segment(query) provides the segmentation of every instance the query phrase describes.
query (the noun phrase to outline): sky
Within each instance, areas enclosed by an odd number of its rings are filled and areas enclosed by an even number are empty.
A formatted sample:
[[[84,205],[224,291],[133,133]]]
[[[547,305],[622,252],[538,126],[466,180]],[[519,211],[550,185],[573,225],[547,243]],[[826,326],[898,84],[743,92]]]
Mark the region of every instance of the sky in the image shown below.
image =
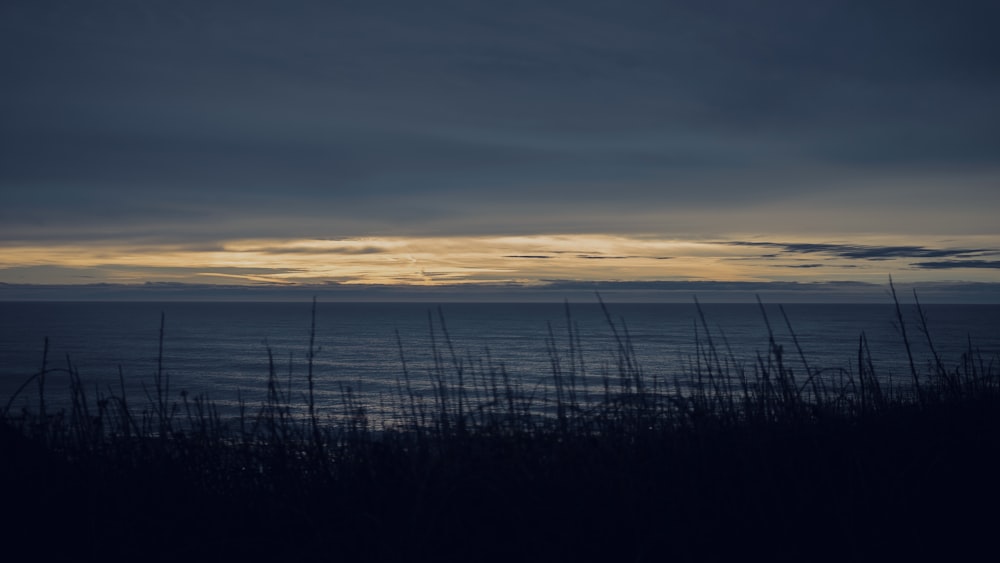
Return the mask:
[[[404,1],[8,0],[0,4],[0,282],[0,298],[20,298],[39,287],[72,298],[102,287],[170,287],[274,290],[331,288],[353,297],[371,291],[441,289],[475,296],[501,289],[550,292],[588,286],[650,292],[739,287],[742,292],[780,288],[836,290],[863,285],[884,290],[888,281],[949,289],[952,300],[1000,302],[1000,33],[1000,4],[992,1],[710,1]]]

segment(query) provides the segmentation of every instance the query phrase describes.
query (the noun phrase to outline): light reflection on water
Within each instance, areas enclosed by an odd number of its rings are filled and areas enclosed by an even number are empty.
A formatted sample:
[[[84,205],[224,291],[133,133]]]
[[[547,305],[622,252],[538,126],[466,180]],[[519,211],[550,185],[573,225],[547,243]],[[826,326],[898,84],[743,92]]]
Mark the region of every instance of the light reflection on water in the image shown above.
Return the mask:
[[[401,357],[405,358],[411,391],[428,403],[433,395],[432,381],[442,373],[448,386],[456,386],[460,370],[471,402],[487,399],[494,378],[504,371],[539,404],[554,397],[551,348],[556,351],[563,373],[571,372],[570,324],[579,346],[575,375],[581,376],[583,396],[602,397],[606,377],[616,387],[621,355],[611,326],[597,303],[570,304],[568,320],[563,304],[445,304],[441,309],[449,336],[446,340],[438,308],[424,304],[358,303],[322,303],[318,304],[314,366],[317,407],[321,417],[341,416],[351,405],[364,406],[371,416],[389,418],[407,404]],[[170,379],[171,398],[179,400],[179,391],[208,396],[226,413],[234,415],[241,401],[254,412],[266,397],[270,348],[277,382],[298,413],[304,413],[310,321],[310,303],[0,303],[0,399],[4,403],[29,376],[40,369],[44,338],[49,338],[48,367],[66,367],[68,358],[83,377],[89,395],[119,393],[118,365],[123,368],[125,393],[133,404],[144,404],[153,393],[153,376],[157,371],[160,313],[165,317],[163,366]],[[684,388],[692,384],[700,347],[715,346],[733,374],[741,367],[751,374],[758,355],[767,356],[768,336],[763,315],[756,304],[706,304],[702,307],[708,326],[708,335],[693,304],[613,304],[608,307],[619,339],[630,343],[647,382]],[[857,371],[858,338],[864,330],[877,373],[897,388],[907,384],[911,375],[891,303],[884,305],[791,305],[784,307],[810,368],[829,374]],[[934,347],[952,368],[968,345],[967,335],[988,359],[1000,349],[1000,306],[962,305],[925,305]],[[777,342],[782,345],[786,361],[801,378],[805,371],[780,310],[771,304],[765,309]],[[923,372],[932,357],[912,307],[903,307],[917,364]],[[47,379],[46,402],[52,406],[68,404],[67,376],[54,373]],[[18,404],[36,404],[36,387],[31,385]]]

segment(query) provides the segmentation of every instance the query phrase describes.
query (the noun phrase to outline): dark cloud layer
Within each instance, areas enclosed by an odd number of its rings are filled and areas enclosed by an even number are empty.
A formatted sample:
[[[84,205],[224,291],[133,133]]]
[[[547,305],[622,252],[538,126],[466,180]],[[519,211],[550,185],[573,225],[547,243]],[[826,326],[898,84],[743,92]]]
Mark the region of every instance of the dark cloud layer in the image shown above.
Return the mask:
[[[733,241],[724,243],[735,246],[744,246],[774,248],[778,248],[787,253],[816,254],[825,254],[845,258],[867,260],[879,260],[895,258],[922,258],[963,257],[1000,252],[996,249],[972,248],[931,248],[920,246],[882,246],[843,244],[759,242],[743,241]]]
[[[684,228],[642,215],[728,210],[820,197],[875,176],[886,191],[865,193],[891,213],[895,206],[920,211],[911,184],[930,170],[943,176],[931,187],[954,205],[996,206],[1000,131],[1000,44],[995,29],[1000,3],[984,1],[658,1],[381,2],[140,0],[47,1],[8,0],[0,8],[0,221],[0,236],[9,240],[46,238],[166,238],[192,240],[262,236],[355,236],[369,234],[625,231]],[[729,224],[702,214],[695,225],[715,233]],[[984,228],[965,221],[937,228]],[[979,183],[961,181],[962,174],[979,174]]]
[[[987,269],[1000,269],[1000,261],[972,260],[944,260],[946,261],[924,262],[913,263],[912,266],[923,269],[956,269],[969,268],[978,269],[982,268]]]

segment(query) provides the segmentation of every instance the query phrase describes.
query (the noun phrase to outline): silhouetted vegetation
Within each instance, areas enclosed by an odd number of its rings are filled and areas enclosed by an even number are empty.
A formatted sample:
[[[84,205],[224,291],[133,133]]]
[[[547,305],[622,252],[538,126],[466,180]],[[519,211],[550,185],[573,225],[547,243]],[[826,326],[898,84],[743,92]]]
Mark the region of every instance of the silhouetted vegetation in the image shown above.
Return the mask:
[[[749,367],[736,361],[702,316],[696,357],[682,383],[642,372],[625,326],[606,315],[619,350],[616,373],[595,375],[585,371],[584,350],[567,309],[565,337],[550,329],[551,394],[534,395],[490,357],[475,368],[457,359],[443,318],[438,319],[430,395],[414,392],[416,379],[401,356],[399,418],[387,429],[375,424],[361,402],[345,387],[343,417],[321,421],[315,411],[311,368],[301,390],[282,386],[272,360],[267,398],[261,405],[243,405],[237,418],[222,417],[208,398],[174,390],[160,364],[145,406],[129,403],[123,389],[89,397],[74,367],[52,368],[47,355],[20,394],[37,393],[37,407],[14,409],[9,401],[0,421],[7,543],[47,559],[133,560],[310,558],[323,560],[682,561],[761,556],[779,560],[863,560],[943,553],[958,558],[992,542],[1000,496],[1000,371],[995,357],[983,357],[973,346],[950,364],[933,350],[928,362],[910,356],[910,383],[890,389],[874,368],[864,333],[859,336],[855,369],[827,370],[811,364],[796,342],[778,343],[763,307],[768,346]],[[69,375],[71,406],[54,411],[46,402],[46,377],[58,371]],[[924,317],[908,334],[900,313],[901,345],[908,348],[913,329],[928,335]],[[305,411],[293,409],[294,397],[304,395]]]

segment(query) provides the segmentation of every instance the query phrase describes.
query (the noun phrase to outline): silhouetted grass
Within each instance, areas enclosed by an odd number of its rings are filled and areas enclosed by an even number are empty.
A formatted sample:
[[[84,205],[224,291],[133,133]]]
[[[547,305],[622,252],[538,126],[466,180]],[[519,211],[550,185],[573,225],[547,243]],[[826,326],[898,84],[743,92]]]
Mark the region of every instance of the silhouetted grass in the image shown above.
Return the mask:
[[[52,368],[45,343],[40,369],[18,393],[37,385],[37,409],[12,410],[13,397],[0,417],[0,439],[8,540],[44,557],[113,560],[316,558],[327,560],[682,561],[764,556],[780,560],[864,560],[945,554],[958,558],[992,542],[1000,491],[996,478],[1000,463],[1000,376],[995,358],[985,358],[971,346],[953,365],[937,355],[922,311],[917,329],[927,337],[933,357],[924,371],[909,354],[912,384],[889,389],[874,368],[865,334],[859,335],[855,369],[832,370],[810,365],[786,317],[794,358],[778,342],[762,305],[768,342],[752,366],[738,363],[722,335],[711,332],[699,306],[696,355],[682,381],[643,372],[624,321],[616,321],[601,302],[618,353],[615,368],[595,375],[585,370],[584,349],[567,306],[565,337],[549,326],[550,392],[527,388],[487,352],[471,361],[456,354],[443,314],[429,316],[433,364],[428,395],[418,393],[400,342],[399,413],[390,427],[379,426],[351,388],[343,386],[341,416],[322,421],[315,410],[312,334],[310,340],[304,416],[297,415],[294,385],[279,378],[270,349],[266,398],[257,406],[240,401],[239,417],[225,418],[206,396],[172,391],[161,355],[146,406],[128,403],[123,389],[89,393],[69,358],[65,368]],[[55,412],[46,402],[46,375],[68,374],[71,406]],[[910,348],[901,313],[901,345]]]

